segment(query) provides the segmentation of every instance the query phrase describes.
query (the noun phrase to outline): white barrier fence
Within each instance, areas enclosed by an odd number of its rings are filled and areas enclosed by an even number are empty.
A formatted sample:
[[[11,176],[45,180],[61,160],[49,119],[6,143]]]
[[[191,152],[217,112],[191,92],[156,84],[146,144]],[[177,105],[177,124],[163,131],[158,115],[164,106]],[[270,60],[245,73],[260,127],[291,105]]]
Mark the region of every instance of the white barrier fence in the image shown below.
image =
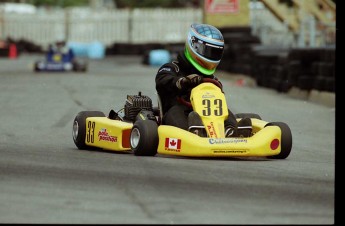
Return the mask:
[[[88,43],[96,41],[100,42],[106,46],[116,43],[141,44],[150,43],[173,43],[184,42],[189,25],[194,22],[199,23],[203,22],[203,10],[191,8],[176,9],[150,8],[128,10],[130,9],[92,10],[89,8],[71,8],[64,10],[40,10],[33,14],[3,13],[0,10],[0,39],[5,39],[9,37],[15,40],[24,39],[45,47],[63,36],[69,41],[73,42]],[[330,26],[320,32],[315,27],[309,26],[305,27],[305,32],[297,35],[290,32],[284,24],[278,22],[270,12],[266,9],[251,8],[251,24],[253,35],[258,35],[263,44],[269,45],[290,46],[304,46],[307,41],[316,40],[314,46],[322,46],[335,44],[335,26]],[[308,40],[305,39],[305,35],[308,35]],[[302,38],[297,40],[297,36]]]
[[[35,14],[0,13],[0,39],[5,39],[9,37],[15,40],[24,39],[39,45],[46,46],[58,39],[63,37],[72,42],[80,42],[84,43],[98,41],[106,45],[110,45],[114,43],[133,43],[131,44],[157,42],[164,43],[183,42],[189,25],[194,22],[201,23],[203,16],[201,9],[136,9],[130,10],[126,9],[112,10],[93,10],[81,8],[71,8],[71,9],[52,11],[39,11]]]

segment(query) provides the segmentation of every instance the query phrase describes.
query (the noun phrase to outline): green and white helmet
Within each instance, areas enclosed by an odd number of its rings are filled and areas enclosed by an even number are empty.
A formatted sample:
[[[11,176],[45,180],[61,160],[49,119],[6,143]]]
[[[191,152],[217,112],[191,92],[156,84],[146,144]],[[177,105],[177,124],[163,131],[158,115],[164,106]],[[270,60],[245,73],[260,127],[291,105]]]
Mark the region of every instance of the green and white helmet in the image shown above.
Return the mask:
[[[215,71],[222,57],[224,49],[224,41],[223,37],[221,33],[218,29],[211,25],[205,24],[199,24],[193,23],[190,27],[185,45],[185,49],[184,53],[189,62],[194,66],[197,70],[206,75],[212,75]]]

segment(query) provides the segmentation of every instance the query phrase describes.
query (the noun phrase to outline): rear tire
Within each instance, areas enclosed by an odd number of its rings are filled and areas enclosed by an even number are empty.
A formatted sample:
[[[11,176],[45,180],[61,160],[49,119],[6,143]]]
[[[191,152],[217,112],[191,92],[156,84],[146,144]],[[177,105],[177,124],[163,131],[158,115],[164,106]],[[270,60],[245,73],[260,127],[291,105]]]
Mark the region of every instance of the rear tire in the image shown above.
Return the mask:
[[[94,147],[89,146],[85,143],[86,129],[86,119],[89,117],[105,117],[104,113],[100,111],[82,111],[78,113],[73,122],[72,136],[75,144],[80,150],[87,150],[94,149]]]
[[[130,140],[130,142],[131,148],[135,156],[153,156],[157,154],[157,150],[159,141],[158,132],[158,126],[156,122],[152,120],[139,120],[134,123],[134,124],[131,131]]]
[[[73,71],[78,72],[86,72],[87,70],[87,64],[83,62],[79,61],[75,61],[74,63],[73,61]]]
[[[270,122],[264,127],[271,126],[278,126],[281,130],[281,152],[277,155],[272,156],[268,156],[267,158],[274,159],[286,159],[289,155],[291,151],[292,147],[292,135],[291,131],[289,127],[286,123],[280,122]]]
[[[36,61],[34,64],[34,71],[37,72],[39,71],[38,64]]]

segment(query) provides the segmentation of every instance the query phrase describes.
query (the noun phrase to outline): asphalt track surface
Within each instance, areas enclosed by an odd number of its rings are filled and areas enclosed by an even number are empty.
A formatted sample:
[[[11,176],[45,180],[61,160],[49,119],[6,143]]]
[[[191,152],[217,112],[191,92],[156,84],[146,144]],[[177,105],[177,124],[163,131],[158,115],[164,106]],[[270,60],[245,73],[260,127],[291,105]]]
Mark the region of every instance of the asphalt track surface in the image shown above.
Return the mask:
[[[335,108],[325,106],[297,99],[270,89],[253,86],[245,80],[243,87],[237,77],[221,72],[216,72],[224,84],[229,107],[236,113],[245,112],[257,113],[266,121],[283,121],[291,127],[293,138],[293,147],[290,156],[284,160],[271,160],[264,158],[189,158],[158,155],[154,157],[139,157],[132,154],[100,151],[88,151],[78,150],[72,141],[72,122],[78,112],[84,110],[99,110],[107,114],[112,109],[118,110],[124,106],[126,95],[141,92],[156,101],[154,79],[157,68],[141,64],[141,57],[123,56],[110,57],[100,60],[89,60],[89,70],[85,73],[33,73],[32,68],[33,61],[44,58],[40,55],[22,55],[17,59],[0,58],[0,194],[0,223],[98,224],[335,224],[335,139]]]

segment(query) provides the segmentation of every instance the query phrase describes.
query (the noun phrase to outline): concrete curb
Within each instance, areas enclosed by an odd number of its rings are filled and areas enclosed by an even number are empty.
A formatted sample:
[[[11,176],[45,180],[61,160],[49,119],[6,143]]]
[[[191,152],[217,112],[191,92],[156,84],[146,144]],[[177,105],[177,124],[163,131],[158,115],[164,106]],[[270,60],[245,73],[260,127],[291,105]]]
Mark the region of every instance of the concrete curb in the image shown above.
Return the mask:
[[[301,90],[300,89],[296,87],[292,87],[289,91],[288,94],[289,96],[301,99],[315,103],[323,105],[329,107],[335,108],[336,102],[336,97],[335,93],[331,92],[329,92],[314,90],[309,91]]]

